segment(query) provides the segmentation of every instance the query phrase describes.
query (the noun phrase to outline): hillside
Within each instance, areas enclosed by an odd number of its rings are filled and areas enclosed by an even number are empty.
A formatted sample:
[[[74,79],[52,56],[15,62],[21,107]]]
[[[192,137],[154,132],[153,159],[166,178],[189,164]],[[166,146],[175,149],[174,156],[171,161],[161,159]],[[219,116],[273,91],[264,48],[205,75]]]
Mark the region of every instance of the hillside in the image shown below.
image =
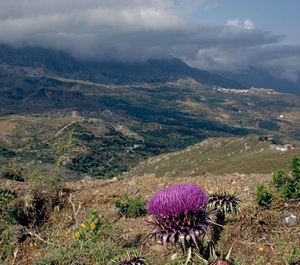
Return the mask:
[[[269,263],[294,265],[299,263],[300,257],[299,248],[299,223],[290,227],[286,226],[283,220],[282,213],[292,212],[299,219],[299,200],[286,203],[278,198],[274,200],[274,208],[268,210],[258,206],[255,200],[256,189],[257,185],[262,183],[267,185],[271,178],[271,174],[234,174],[214,175],[206,173],[205,175],[196,175],[192,177],[157,177],[153,174],[145,174],[141,177],[136,176],[109,180],[81,181],[62,184],[58,193],[44,186],[41,181],[38,185],[30,180],[24,183],[12,182],[0,179],[2,189],[11,189],[18,195],[11,205],[27,211],[27,224],[20,222],[24,226],[17,225],[17,222],[4,219],[0,222],[0,261],[4,264],[87,264],[95,265],[116,264],[112,260],[128,258],[128,253],[137,253],[152,265],[179,265],[184,264],[184,256],[179,246],[174,248],[170,243],[165,251],[157,239],[147,239],[152,230],[147,221],[151,220],[151,216],[144,216],[126,218],[115,205],[116,200],[124,201],[125,194],[135,201],[140,198],[143,203],[147,204],[152,195],[157,191],[165,187],[179,183],[194,183],[204,188],[206,192],[219,189],[229,192],[230,190],[238,192],[238,197],[241,201],[239,214],[231,217],[217,246],[217,251],[226,252],[233,243],[231,257],[240,263],[246,260],[252,264],[260,265]],[[97,228],[88,228],[93,222]],[[24,236],[20,243],[15,241]],[[192,264],[202,264],[198,261]]]
[[[207,173],[215,175],[232,174],[236,173],[249,175],[250,174],[270,174],[280,168],[288,168],[290,158],[294,155],[300,156],[300,148],[292,150],[284,151],[270,150],[270,142],[266,141],[260,141],[257,136],[245,136],[247,137],[210,138],[182,150],[176,152],[168,153],[153,157],[141,162],[134,168],[127,173],[124,173],[124,176],[142,176],[145,174],[153,174],[158,177],[177,177],[181,178],[186,176],[195,176]]]
[[[220,137],[245,136],[251,134],[262,136],[271,136],[279,143],[290,143],[299,147],[300,100],[295,96],[262,90],[222,90],[218,88],[206,87],[192,79],[182,79],[177,81],[157,84],[141,84],[137,86],[119,85],[110,86],[79,80],[45,78],[21,79],[15,78],[5,82],[0,103],[2,115],[0,121],[1,133],[0,146],[17,155],[3,156],[0,161],[3,165],[14,157],[21,165],[37,161],[50,166],[55,157],[52,148],[53,144],[61,138],[67,138],[69,132],[73,132],[73,148],[67,158],[69,170],[75,171],[78,178],[87,173],[95,178],[112,177],[130,169],[141,161],[152,156],[180,150],[209,138]],[[61,130],[71,123],[66,130]]]
[[[135,174],[154,173],[160,176],[192,176],[205,172],[210,172],[215,174],[232,173],[236,172],[248,174],[252,173],[269,174],[279,166],[285,166],[291,156],[290,152],[298,154],[300,149],[295,149],[288,152],[279,152],[269,149],[270,142],[259,141],[259,136],[237,136],[233,138],[225,131],[214,132],[215,137],[223,135],[223,138],[211,138],[201,141],[199,140],[209,136],[204,129],[199,136],[190,134],[196,129],[188,128],[180,135],[176,135],[175,129],[181,132],[181,126],[160,127],[156,124],[151,122],[143,124],[137,121],[132,125],[129,120],[120,117],[109,111],[104,111],[98,114],[98,118],[81,117],[78,112],[70,110],[50,113],[44,116],[37,115],[31,116],[10,115],[1,117],[0,121],[1,141],[1,154],[0,163],[4,165],[12,161],[19,167],[29,167],[33,170],[38,169],[47,178],[54,167],[54,161],[71,140],[71,144],[63,153],[64,166],[61,173],[61,178],[65,180],[72,179],[80,179],[87,175],[93,178],[111,178],[125,173],[130,175]]]

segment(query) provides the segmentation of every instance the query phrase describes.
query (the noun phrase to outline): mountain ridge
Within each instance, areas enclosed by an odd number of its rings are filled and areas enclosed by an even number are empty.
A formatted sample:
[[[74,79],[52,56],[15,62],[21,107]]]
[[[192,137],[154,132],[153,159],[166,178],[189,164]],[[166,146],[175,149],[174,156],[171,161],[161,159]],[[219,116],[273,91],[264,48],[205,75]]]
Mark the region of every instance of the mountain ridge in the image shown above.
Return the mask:
[[[282,92],[300,95],[300,80],[292,81],[286,78],[280,78],[264,70],[249,66],[248,70],[236,72],[216,71],[207,71],[192,67],[187,64],[180,59],[172,56],[162,59],[152,59],[142,62],[128,62],[102,61],[77,59],[67,52],[48,48],[36,47],[29,47],[15,48],[4,44],[0,44],[0,76],[22,75],[33,76],[49,76],[54,75],[67,78],[87,80],[98,83],[109,84],[118,84],[153,83],[164,82],[181,78],[190,77],[203,84],[228,88],[238,88],[238,89],[255,87],[260,88],[270,88]]]
[[[55,74],[66,77],[75,77],[95,82],[122,84],[132,84],[142,82],[149,82],[149,83],[166,81],[184,77],[191,77],[201,83],[209,85],[216,85],[235,88],[239,88],[242,86],[237,82],[216,74],[190,67],[181,60],[177,58],[171,57],[167,59],[152,59],[145,62],[127,63],[109,61],[103,62],[78,60],[66,52],[50,49],[35,47],[14,48],[0,43],[0,64],[10,66],[17,66],[25,68],[39,68],[44,70],[45,72],[50,71]],[[8,74],[2,66],[2,76]]]

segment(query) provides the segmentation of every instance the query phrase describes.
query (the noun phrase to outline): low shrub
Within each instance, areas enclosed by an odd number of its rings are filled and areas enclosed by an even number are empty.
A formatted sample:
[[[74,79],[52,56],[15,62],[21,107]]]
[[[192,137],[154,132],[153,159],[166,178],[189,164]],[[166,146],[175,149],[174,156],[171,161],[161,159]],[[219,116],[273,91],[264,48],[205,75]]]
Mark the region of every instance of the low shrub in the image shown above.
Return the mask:
[[[141,196],[137,196],[133,198],[131,197],[126,193],[125,193],[122,198],[121,200],[117,200],[115,203],[116,208],[118,208],[123,215],[127,218],[134,218],[145,215],[146,214],[146,210],[145,203],[141,200]]]
[[[263,185],[261,184],[257,186],[256,199],[257,203],[261,206],[265,208],[270,209],[272,205],[272,200],[275,196],[275,193],[280,195],[279,196],[286,201],[300,198],[300,160],[298,156],[293,156],[291,161],[290,168],[290,172],[282,169],[275,171],[272,176],[272,180],[270,184],[271,189],[269,190]]]
[[[282,195],[285,200],[295,199],[300,198],[300,161],[299,157],[295,156],[293,156],[291,162],[290,169],[291,167],[291,172],[289,173],[283,170],[279,170],[274,173],[273,176],[273,184],[278,192]]]
[[[24,179],[22,175],[22,169],[17,169],[13,166],[10,163],[4,170],[1,174],[1,178],[4,179],[11,180],[15,181],[24,182]]]
[[[263,185],[261,184],[257,186],[256,197],[256,201],[258,204],[259,205],[263,207],[263,208],[270,209],[272,204],[273,194]]]

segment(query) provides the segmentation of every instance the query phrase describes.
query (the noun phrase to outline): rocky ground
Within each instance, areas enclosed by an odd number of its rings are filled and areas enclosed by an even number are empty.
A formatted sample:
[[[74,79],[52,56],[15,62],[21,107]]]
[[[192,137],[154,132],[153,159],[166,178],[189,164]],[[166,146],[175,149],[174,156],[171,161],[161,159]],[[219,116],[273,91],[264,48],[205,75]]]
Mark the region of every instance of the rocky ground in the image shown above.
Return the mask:
[[[250,260],[252,264],[285,264],[294,265],[299,263],[283,263],[290,254],[290,247],[295,244],[300,245],[300,227],[299,222],[292,226],[287,226],[284,222],[282,213],[291,211],[298,219],[300,212],[300,202],[296,201],[288,203],[278,202],[273,210],[263,210],[254,202],[257,185],[261,183],[266,184],[271,180],[271,175],[261,175],[229,174],[217,176],[208,173],[200,176],[181,178],[157,177],[153,174],[145,175],[141,177],[121,178],[114,178],[110,180],[98,180],[92,181],[88,179],[76,182],[70,182],[63,184],[63,188],[67,193],[64,207],[70,217],[80,224],[93,208],[97,210],[102,218],[115,224],[113,233],[116,241],[126,248],[136,248],[154,265],[163,265],[175,259],[172,264],[181,264],[175,261],[180,258],[181,250],[170,246],[167,250],[163,249],[158,241],[147,238],[152,229],[146,221],[152,217],[146,216],[135,218],[126,218],[115,208],[115,201],[121,198],[126,192],[130,197],[139,195],[146,204],[155,192],[165,187],[179,183],[196,183],[207,191],[218,189],[237,191],[242,202],[240,214],[232,219],[226,227],[218,247],[221,251],[226,252],[234,244],[232,255],[240,260]],[[14,189],[19,190],[25,187],[27,183],[14,183]],[[2,186],[11,187],[12,183],[2,181]],[[279,240],[285,244],[284,246],[278,244]]]
[[[261,183],[267,184],[271,180],[271,175],[257,175],[231,174],[219,176],[215,176],[208,173],[201,176],[182,178],[172,178],[164,177],[158,178],[153,174],[130,178],[92,181],[86,181],[74,183],[68,183],[67,185],[72,191],[73,201],[77,204],[81,202],[84,210],[86,211],[90,208],[96,208],[103,217],[114,222],[119,222],[118,228],[115,232],[119,242],[124,246],[129,247],[138,247],[148,256],[153,264],[164,264],[179,256],[181,252],[177,249],[171,248],[165,250],[161,247],[160,243],[154,240],[146,240],[151,230],[145,221],[151,219],[148,216],[136,218],[126,218],[119,214],[114,205],[115,201],[120,198],[122,194],[126,193],[132,196],[139,194],[146,203],[155,192],[165,187],[179,183],[195,183],[202,187],[207,191],[217,189],[237,191],[242,202],[241,206],[242,210],[236,224],[230,225],[224,239],[219,246],[223,251],[227,251],[234,242],[236,246],[232,254],[242,257],[257,255],[256,259],[260,260],[265,260],[267,254],[274,257],[274,253],[280,253],[279,250],[273,249],[268,233],[272,228],[271,226],[279,227],[279,231],[284,231],[283,221],[279,216],[281,209],[277,212],[258,213],[254,202],[255,194],[257,185]],[[260,254],[265,257],[259,258]],[[264,264],[262,263],[253,263],[256,264]],[[253,218],[253,222],[249,219]]]

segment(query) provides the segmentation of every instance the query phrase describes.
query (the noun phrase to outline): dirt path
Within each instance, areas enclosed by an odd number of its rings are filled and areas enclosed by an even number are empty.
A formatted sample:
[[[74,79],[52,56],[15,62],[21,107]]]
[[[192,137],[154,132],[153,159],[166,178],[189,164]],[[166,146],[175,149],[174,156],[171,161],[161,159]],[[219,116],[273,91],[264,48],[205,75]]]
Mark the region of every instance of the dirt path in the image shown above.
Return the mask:
[[[72,121],[72,122],[66,125],[57,132],[54,136],[47,139],[43,141],[43,143],[47,142],[57,137],[61,134],[62,134],[64,130],[65,130],[69,127],[75,123],[76,123],[76,121]]]

